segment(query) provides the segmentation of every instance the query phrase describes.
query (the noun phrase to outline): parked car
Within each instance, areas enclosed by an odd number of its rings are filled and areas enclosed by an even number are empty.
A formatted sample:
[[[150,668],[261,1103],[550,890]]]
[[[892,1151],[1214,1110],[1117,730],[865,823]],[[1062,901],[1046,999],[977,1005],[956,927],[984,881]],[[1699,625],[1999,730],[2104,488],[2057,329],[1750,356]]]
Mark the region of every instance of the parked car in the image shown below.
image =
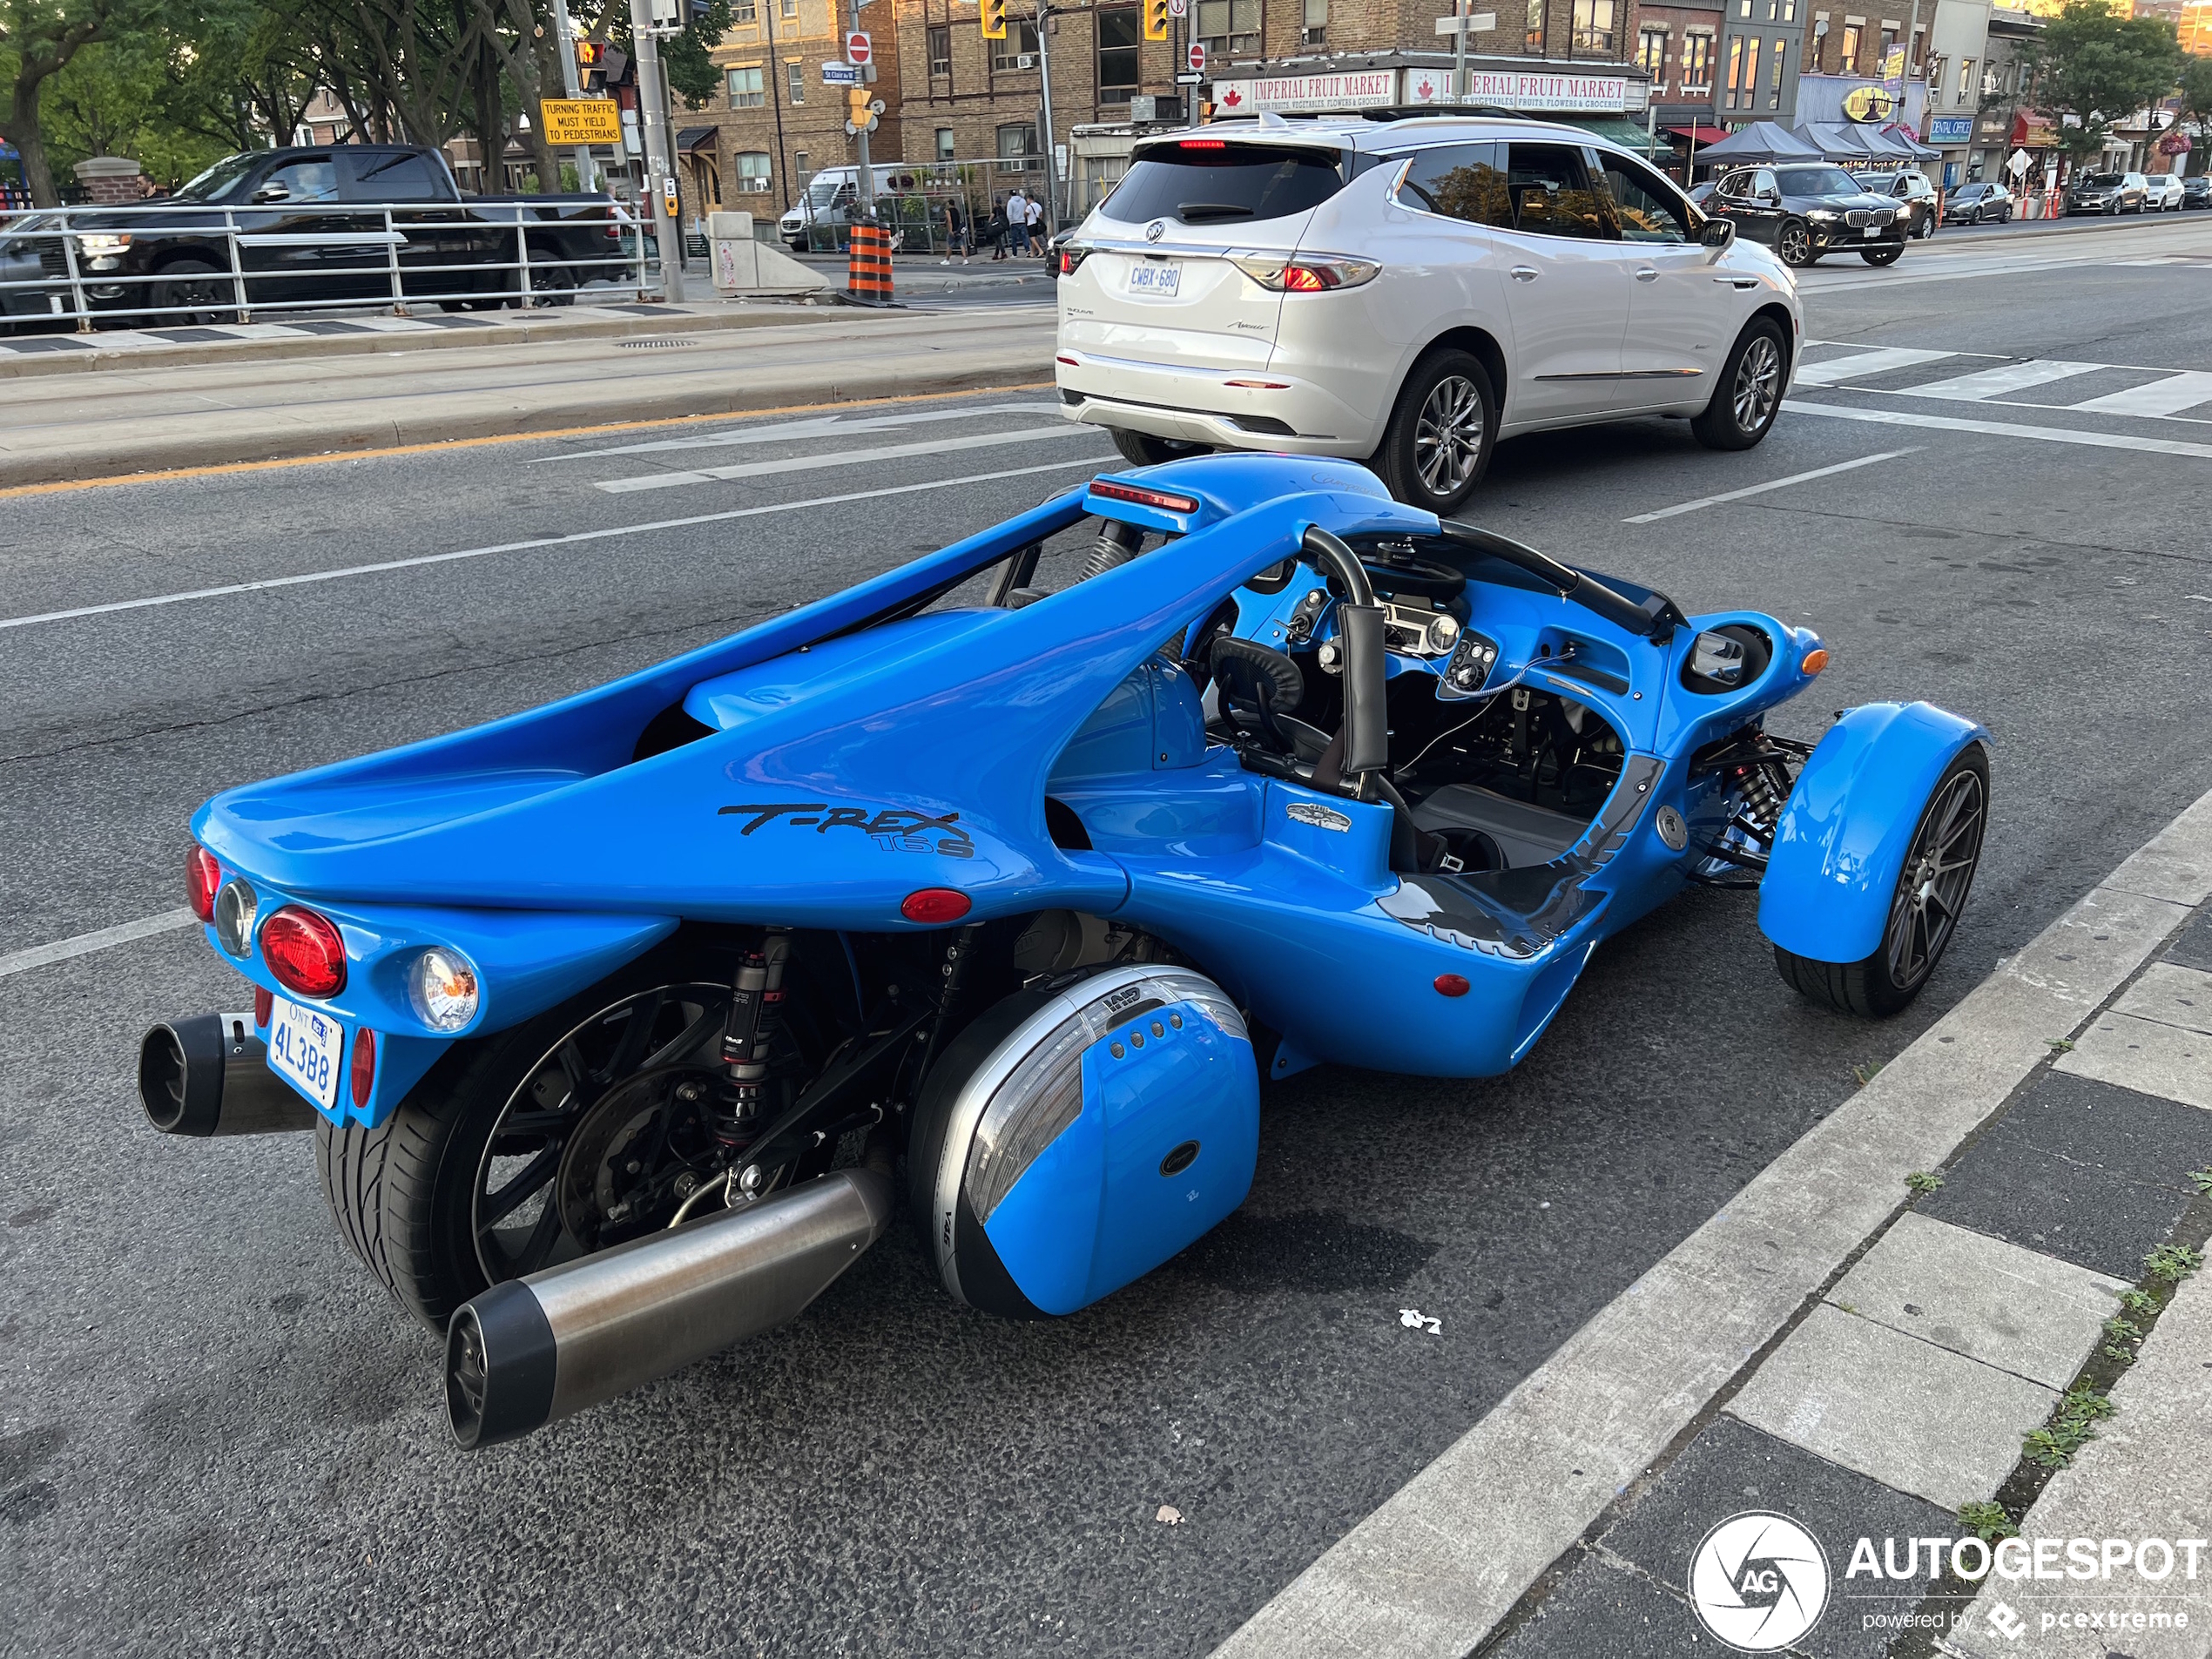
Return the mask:
[[[2014,195],[2002,182],[1985,181],[1963,184],[1950,193],[1944,217],[1951,223],[1974,225],[1993,221],[2008,224],[2016,210]]]
[[[793,252],[806,252],[819,239],[824,239],[826,246],[833,247],[849,231],[858,203],[859,178],[857,166],[826,168],[813,175],[795,205],[780,218],[778,233]],[[823,232],[823,239],[815,238],[813,232]]]
[[[1908,206],[1871,187],[1840,167],[1826,162],[1742,168],[1722,177],[1710,208],[1730,218],[1744,237],[1772,246],[1784,264],[1794,268],[1808,267],[1826,253],[1849,249],[1878,267],[1894,263],[1902,253],[1912,212]]]
[[[1786,386],[1802,331],[1794,280],[1765,250],[1738,242],[1730,222],[1710,220],[1650,165],[1579,129],[1509,118],[1454,115],[1394,120],[1328,119],[1265,126],[1237,121],[1138,141],[1128,174],[1062,250],[1056,379],[1066,417],[1108,428],[1130,459],[1149,464],[1209,446],[1367,459],[1403,501],[1434,512],[1453,511],[1476,487],[1498,436],[1647,414],[1686,415],[1708,445],[1745,448],[1764,438]]]
[[[1857,181],[1866,190],[1907,205],[1906,237],[1921,239],[1934,234],[1939,212],[1939,198],[1935,186],[1925,174],[1913,168],[1892,173],[1861,173]]]
[[[2084,174],[2068,187],[2065,199],[2065,212],[2069,216],[2079,213],[2094,213],[2116,216],[2124,212],[2138,212],[2143,211],[2148,187],[2147,176],[2137,172],[2098,172]]]
[[[2180,176],[2169,172],[2146,175],[2145,210],[2154,212],[2180,211],[2183,205],[2183,182]]]
[[[2212,175],[2193,175],[2182,179],[2183,195],[2182,206],[2186,209],[2212,207]]]
[[[400,295],[471,310],[520,302],[567,304],[584,281],[620,268],[620,237],[610,196],[597,192],[464,198],[438,149],[408,145],[354,145],[243,152],[222,158],[165,199],[135,207],[70,214],[64,238],[15,234],[0,249],[0,263],[37,259],[45,287],[0,289],[0,308],[11,316],[40,316],[71,308],[66,284],[71,252],[90,308],[116,312],[161,307],[165,322],[234,317],[241,289],[249,307],[393,298],[395,270]],[[1,237],[43,227],[35,215],[11,224]],[[519,267],[518,227],[531,266],[526,279]],[[382,205],[408,209],[386,224]]]
[[[1240,454],[1094,478],[904,565],[610,683],[468,730],[221,792],[192,815],[185,885],[230,1007],[156,1025],[140,1047],[140,1098],[155,1128],[192,1137],[305,1130],[340,1238],[394,1299],[444,1339],[447,1420],[463,1448],[514,1439],[794,1318],[905,1211],[918,1259],[840,1304],[837,1320],[887,1315],[900,1342],[980,1342],[974,1318],[937,1335],[921,1318],[925,1280],[977,1314],[1028,1320],[1069,1316],[1168,1263],[1245,1201],[1262,1143],[1262,1084],[1325,1062],[1425,1077],[1498,1077],[1535,1047],[1602,943],[1691,887],[1738,889],[1724,944],[1605,959],[1606,997],[1696,972],[1741,988],[1756,956],[1815,1008],[1878,1019],[1909,1007],[1959,935],[1985,837],[1988,732],[1926,702],[1821,700],[1817,745],[1769,732],[1770,713],[1818,690],[1829,653],[1810,627],[1743,608],[1689,616],[1663,594],[1396,502],[1358,465]],[[302,1332],[277,1444],[300,1434],[359,1341],[364,1300],[334,1291],[320,1244],[301,1243]],[[208,1195],[233,1191],[242,1232],[301,1207],[277,1153],[208,1157],[181,1224],[215,1227]],[[1339,1174],[1371,1126],[1346,1115],[1268,1138],[1269,1157]],[[1163,1340],[1167,1291],[1121,1303],[1114,1332]],[[1080,576],[1036,586],[1046,537],[1090,541]],[[650,1411],[608,1426],[640,1458],[663,1454]],[[992,1387],[1017,1402],[1049,1396],[1049,1376],[1009,1369]],[[1250,279],[1190,261],[1190,291]],[[239,1299],[273,1289],[259,1262],[240,1264]],[[1631,1022],[1622,1073],[1654,1063]],[[856,1385],[899,1398],[891,1359]]]

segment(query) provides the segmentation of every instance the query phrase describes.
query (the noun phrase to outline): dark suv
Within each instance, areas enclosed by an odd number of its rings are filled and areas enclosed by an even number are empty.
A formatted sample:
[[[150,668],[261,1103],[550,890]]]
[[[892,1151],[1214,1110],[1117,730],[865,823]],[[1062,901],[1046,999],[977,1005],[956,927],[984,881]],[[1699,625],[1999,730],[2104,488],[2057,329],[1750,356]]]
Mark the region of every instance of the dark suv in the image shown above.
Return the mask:
[[[1902,253],[1911,213],[1906,203],[1870,191],[1841,167],[1824,162],[1743,168],[1723,176],[1705,207],[1709,213],[1726,216],[1736,223],[1739,235],[1771,246],[1786,266],[1800,268],[1811,266],[1825,253],[1855,250],[1871,266],[1894,264]]]
[[[1924,173],[1915,169],[1892,173],[1860,173],[1857,180],[1864,188],[1903,204],[1908,211],[1905,234],[1911,238],[1925,238],[1932,235],[1936,227],[1939,198],[1935,186]]]

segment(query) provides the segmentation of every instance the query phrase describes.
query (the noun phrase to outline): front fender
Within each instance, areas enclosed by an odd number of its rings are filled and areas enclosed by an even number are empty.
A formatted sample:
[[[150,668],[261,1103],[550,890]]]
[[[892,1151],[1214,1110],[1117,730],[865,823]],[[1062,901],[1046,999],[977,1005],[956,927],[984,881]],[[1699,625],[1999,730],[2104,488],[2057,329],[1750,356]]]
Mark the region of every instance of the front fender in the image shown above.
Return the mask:
[[[1883,937],[1892,898],[1919,820],[1939,778],[1968,745],[1989,741],[1982,725],[1923,702],[1871,704],[1845,711],[1822,739],[1805,765],[1785,806],[1761,884],[1758,918],[1761,929],[1773,943],[1796,954],[1820,961],[1850,964],[1872,954]]]

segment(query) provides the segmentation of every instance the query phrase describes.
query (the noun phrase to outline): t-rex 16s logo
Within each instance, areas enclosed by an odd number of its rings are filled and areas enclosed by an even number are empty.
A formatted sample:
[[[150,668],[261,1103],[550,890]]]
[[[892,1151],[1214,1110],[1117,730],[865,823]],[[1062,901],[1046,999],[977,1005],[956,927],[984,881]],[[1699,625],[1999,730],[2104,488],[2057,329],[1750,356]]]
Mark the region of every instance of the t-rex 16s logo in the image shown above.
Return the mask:
[[[1785,1516],[1751,1511],[1724,1521],[1708,1533],[1692,1559],[1688,1588],[1691,1602],[1703,1624],[1718,1641],[1743,1651],[1764,1652],[1781,1649],[1803,1635],[1821,1617],[1830,1594],[1829,1569],[1821,1547],[1804,1528]]]
[[[886,851],[934,852],[946,857],[968,858],[974,856],[972,837],[957,824],[958,813],[935,816],[906,808],[833,806],[820,802],[729,805],[718,808],[718,815],[742,815],[747,818],[740,836],[748,838],[769,825],[782,829],[810,829],[823,835],[834,829],[858,830]]]

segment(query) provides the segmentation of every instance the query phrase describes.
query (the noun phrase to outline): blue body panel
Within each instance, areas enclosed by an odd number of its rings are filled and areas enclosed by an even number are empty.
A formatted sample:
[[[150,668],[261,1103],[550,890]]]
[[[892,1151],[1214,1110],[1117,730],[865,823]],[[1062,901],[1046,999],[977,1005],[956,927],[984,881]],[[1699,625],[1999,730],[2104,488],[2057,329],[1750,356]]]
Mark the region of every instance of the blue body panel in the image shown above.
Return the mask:
[[[1847,711],[1816,747],[1790,797],[1760,890],[1759,924],[1768,938],[1788,951],[1819,961],[1850,963],[1869,957],[1882,941],[1892,899],[1919,817],[1942,773],[1968,745],[1989,738],[1980,725],[1923,703],[1866,705]]]

